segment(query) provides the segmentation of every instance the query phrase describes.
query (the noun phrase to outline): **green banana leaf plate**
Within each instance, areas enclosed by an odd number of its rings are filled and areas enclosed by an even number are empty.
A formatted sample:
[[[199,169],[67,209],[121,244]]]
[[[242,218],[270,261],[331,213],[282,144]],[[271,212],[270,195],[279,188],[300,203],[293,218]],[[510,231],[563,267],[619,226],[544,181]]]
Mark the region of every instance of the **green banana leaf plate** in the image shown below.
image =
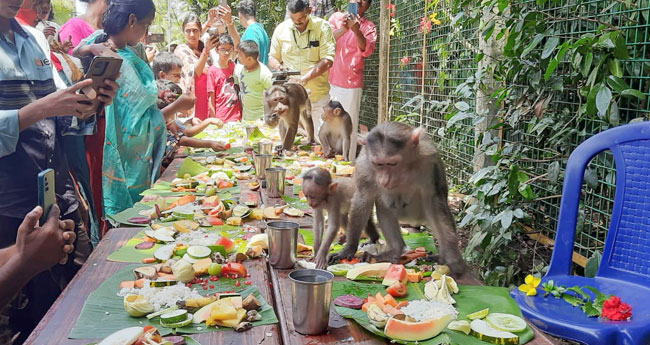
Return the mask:
[[[459,313],[458,320],[467,320],[466,315],[489,307],[491,312],[496,312],[512,314],[524,318],[516,302],[510,297],[507,289],[498,287],[460,285],[458,294],[452,295],[456,302],[455,306]],[[343,295],[351,294],[364,299],[370,294],[375,295],[378,291],[385,295],[385,287],[380,284],[374,284],[349,281],[334,281],[332,291],[333,298]],[[472,336],[456,331],[445,329],[442,333],[433,338],[417,342],[417,344],[428,345],[448,344],[457,345],[486,345],[490,344]],[[365,312],[359,309],[353,309],[337,306],[336,310],[342,317],[353,319],[366,330],[380,337],[388,338],[383,331],[370,323]],[[417,284],[408,284],[408,294],[406,300],[426,299],[424,295],[424,282]],[[534,335],[532,328],[527,327],[525,331],[517,333],[519,337],[519,344],[524,344],[533,339]],[[391,342],[402,344],[416,344],[416,342],[410,342],[391,339]]]
[[[128,315],[123,307],[123,298],[118,296],[119,286],[122,281],[134,279],[133,269],[144,265],[139,264],[135,265],[128,265],[107,279],[92,293],[88,297],[74,327],[69,335],[72,339],[95,338],[103,338],[121,329],[129,327],[150,325],[158,328],[162,336],[174,333],[189,334],[207,333],[218,331],[234,331],[230,328],[218,327],[208,327],[204,324],[191,324],[185,327],[173,329],[161,327],[159,317],[149,320],[145,317],[135,318]],[[273,324],[279,322],[272,306],[263,299],[256,286],[243,284],[239,287],[235,287],[236,279],[223,279],[210,283],[216,287],[206,290],[200,290],[201,295],[213,294],[218,292],[235,290],[241,294],[243,298],[252,293],[262,304],[260,312],[263,320],[252,322],[254,326]],[[239,279],[242,283],[246,278]]]

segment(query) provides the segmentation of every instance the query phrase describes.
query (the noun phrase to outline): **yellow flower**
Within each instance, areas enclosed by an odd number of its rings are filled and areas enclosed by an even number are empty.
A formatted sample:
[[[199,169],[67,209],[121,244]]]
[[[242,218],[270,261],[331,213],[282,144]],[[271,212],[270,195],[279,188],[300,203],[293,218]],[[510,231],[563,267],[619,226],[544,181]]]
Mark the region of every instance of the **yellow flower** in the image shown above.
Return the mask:
[[[437,19],[437,12],[436,12],[430,15],[430,21],[437,25],[441,25],[441,21]]]
[[[541,278],[535,277],[531,275],[528,275],[525,279],[525,284],[523,284],[519,286],[519,290],[525,293],[529,296],[535,296],[537,293],[537,288],[541,282]]]

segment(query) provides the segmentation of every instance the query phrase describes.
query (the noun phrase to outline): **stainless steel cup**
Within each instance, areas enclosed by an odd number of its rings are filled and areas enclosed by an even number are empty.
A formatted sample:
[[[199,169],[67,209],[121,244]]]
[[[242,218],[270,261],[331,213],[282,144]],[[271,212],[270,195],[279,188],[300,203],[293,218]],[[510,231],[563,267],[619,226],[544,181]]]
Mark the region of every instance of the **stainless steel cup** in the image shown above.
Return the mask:
[[[254,157],[255,172],[258,179],[263,180],[266,178],[265,172],[266,173],[267,168],[271,167],[272,160],[272,156],[268,155],[256,154]]]
[[[332,290],[332,283],[334,276],[331,272],[315,269],[302,269],[293,271],[289,275],[292,285],[292,308],[294,328],[299,333],[307,335],[318,335],[326,332],[328,327]]]
[[[260,141],[259,143],[258,141],[258,153],[261,154],[272,154],[273,143],[271,142],[264,142]]]
[[[272,267],[280,269],[285,269],[292,268],[296,261],[297,239],[299,224],[294,222],[282,221],[273,221],[267,223],[266,234],[267,232],[269,243],[269,261]]]
[[[267,182],[267,193],[268,197],[274,198],[278,198],[284,195],[285,177],[286,169],[278,167],[271,167],[267,168],[265,174]]]

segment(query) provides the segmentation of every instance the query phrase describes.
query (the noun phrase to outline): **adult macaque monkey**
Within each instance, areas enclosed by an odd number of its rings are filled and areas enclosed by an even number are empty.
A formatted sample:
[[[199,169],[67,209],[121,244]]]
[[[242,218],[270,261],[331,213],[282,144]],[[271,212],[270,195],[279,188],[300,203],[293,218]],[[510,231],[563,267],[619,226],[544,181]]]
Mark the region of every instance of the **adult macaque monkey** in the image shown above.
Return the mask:
[[[264,93],[264,120],[267,125],[273,128],[279,125],[279,130],[284,150],[291,150],[297,133],[299,124],[305,129],[310,143],[314,143],[314,128],[311,116],[311,103],[306,90],[302,85],[293,83],[289,83],[282,85],[275,85],[268,89]]]
[[[350,149],[352,137],[352,121],[350,116],[343,107],[339,101],[330,101],[324,108],[324,112],[322,117],[323,123],[319,131],[319,139],[327,158],[334,157],[335,154],[342,154],[345,161],[350,161]]]
[[[362,142],[365,146],[357,159],[354,179],[357,188],[351,202],[347,240],[346,245],[342,251],[331,256],[330,261],[351,257],[356,253],[361,232],[365,223],[370,216],[374,204],[377,209],[378,222],[389,248],[375,257],[379,261],[398,262],[405,244],[400,231],[399,221],[411,224],[425,224],[431,229],[438,242],[439,261],[448,265],[455,276],[462,276],[467,270],[467,266],[461,256],[458,245],[454,219],[447,203],[448,189],[444,166],[437,149],[430,138],[422,128],[415,128],[401,123],[390,122],[377,125]]]
[[[340,178],[333,181],[329,172],[322,168],[314,168],[305,173],[303,177],[302,188],[303,192],[307,199],[308,203],[314,210],[314,247],[316,268],[325,269],[327,265],[327,257],[332,243],[340,228],[346,229],[348,224],[348,215],[350,207],[350,202],[355,191],[354,181],[350,178]],[[371,219],[368,218],[365,231],[371,243],[375,243],[379,239],[379,235]],[[322,239],[324,227],[324,210],[327,210],[328,220],[327,229],[324,240]]]

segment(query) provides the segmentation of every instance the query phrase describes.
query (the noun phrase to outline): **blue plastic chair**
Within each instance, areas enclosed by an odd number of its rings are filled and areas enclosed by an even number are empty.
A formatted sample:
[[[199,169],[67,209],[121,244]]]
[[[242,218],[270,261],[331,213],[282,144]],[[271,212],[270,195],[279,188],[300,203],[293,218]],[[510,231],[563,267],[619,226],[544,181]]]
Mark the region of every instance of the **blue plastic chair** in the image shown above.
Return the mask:
[[[597,318],[588,318],[579,307],[574,307],[563,300],[549,296],[544,299],[541,284],[537,296],[527,296],[516,289],[511,293],[527,319],[542,330],[556,336],[590,345],[650,345],[650,122],[642,122],[609,129],[590,138],[577,147],[569,158],[566,170],[557,232],[550,267],[542,282],[551,280],[565,286],[592,286],[604,293],[620,296],[622,300],[632,306],[632,321],[607,321]],[[595,278],[589,278],[570,275],[578,212],[585,169],[593,157],[606,150],[610,150],[615,158],[616,170],[616,193],[611,221],[599,269]]]

